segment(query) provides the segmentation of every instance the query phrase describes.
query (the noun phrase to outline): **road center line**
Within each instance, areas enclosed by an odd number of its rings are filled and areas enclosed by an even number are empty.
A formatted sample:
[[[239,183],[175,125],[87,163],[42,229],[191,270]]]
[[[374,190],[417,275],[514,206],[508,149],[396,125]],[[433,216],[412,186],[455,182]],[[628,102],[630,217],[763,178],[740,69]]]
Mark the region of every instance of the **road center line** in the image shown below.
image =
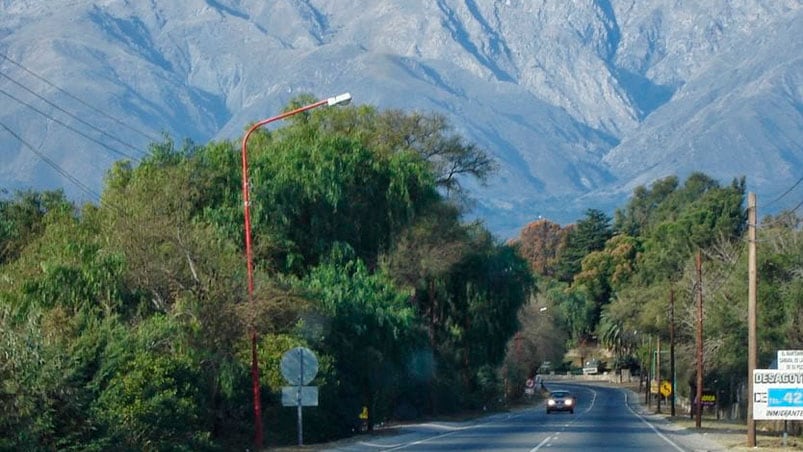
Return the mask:
[[[553,437],[549,436],[543,440],[535,447],[528,452],[535,452],[539,450],[542,447]]]

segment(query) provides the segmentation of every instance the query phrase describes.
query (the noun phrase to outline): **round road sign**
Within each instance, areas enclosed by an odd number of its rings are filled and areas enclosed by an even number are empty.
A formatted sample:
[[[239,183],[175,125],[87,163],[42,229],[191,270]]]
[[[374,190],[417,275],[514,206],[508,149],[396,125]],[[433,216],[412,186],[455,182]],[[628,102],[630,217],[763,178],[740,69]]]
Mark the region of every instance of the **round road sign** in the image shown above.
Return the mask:
[[[290,385],[306,385],[314,379],[318,371],[318,361],[313,352],[305,347],[296,347],[283,354],[281,361],[281,372]]]

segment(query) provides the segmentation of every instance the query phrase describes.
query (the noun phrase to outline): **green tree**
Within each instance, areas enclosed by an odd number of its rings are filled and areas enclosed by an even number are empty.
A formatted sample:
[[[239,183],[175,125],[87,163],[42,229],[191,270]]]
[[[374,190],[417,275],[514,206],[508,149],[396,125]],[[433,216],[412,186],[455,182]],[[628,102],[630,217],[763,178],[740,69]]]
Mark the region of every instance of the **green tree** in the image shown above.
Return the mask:
[[[426,161],[434,175],[437,186],[445,192],[447,198],[453,198],[458,201],[468,195],[461,184],[461,178],[471,177],[483,184],[498,169],[498,165],[484,150],[471,143],[466,143],[459,135],[455,134],[446,117],[437,113],[407,112],[392,109],[381,111],[369,106],[364,106],[357,108],[347,108],[328,111],[324,114],[298,117],[297,122],[307,122],[318,130],[329,130],[357,138],[362,145],[381,155],[388,155],[411,152],[418,155]]]
[[[186,326],[175,318],[158,314],[138,324],[133,332],[119,332],[104,350],[104,360],[95,382],[101,390],[92,408],[93,415],[100,425],[106,441],[105,446],[130,450],[196,450],[210,447],[211,425],[207,424],[209,419],[203,381],[202,366],[192,348],[188,347]]]
[[[315,268],[302,282],[302,288],[314,304],[315,308],[326,320],[318,346],[323,353],[333,358],[334,385],[330,388],[338,393],[339,405],[327,422],[337,427],[340,434],[350,431],[362,405],[369,408],[369,429],[375,421],[393,416],[393,405],[400,395],[400,386],[410,373],[407,366],[413,352],[419,345],[415,335],[418,331],[413,309],[407,302],[407,295],[395,288],[388,276],[381,273],[370,273],[365,265],[359,260],[342,261],[336,258]]]
[[[656,215],[662,220],[656,221],[643,237],[644,251],[639,260],[639,265],[643,268],[642,278],[655,279],[676,279],[684,262],[698,250],[714,246],[723,241],[738,240],[744,231],[746,218],[742,208],[744,196],[744,179],[736,180],[728,187],[720,188],[718,184],[707,176],[700,174],[693,174],[679,190],[666,197],[664,203],[659,206]]]
[[[38,192],[28,190],[17,192],[12,199],[0,199],[0,265],[16,259],[26,245],[32,242],[43,233],[46,227],[46,215],[50,212],[73,212],[74,208],[61,190]]]
[[[478,228],[473,231],[471,244],[464,258],[449,272],[446,282],[447,301],[444,305],[443,316],[444,322],[437,341],[440,355],[451,359],[463,378],[462,387],[474,396],[473,402],[476,407],[488,402],[488,397],[496,392],[498,382],[486,376],[493,374],[489,369],[496,369],[502,362],[507,343],[519,328],[517,313],[529,298],[533,285],[533,278],[527,262],[519,256],[512,247],[496,243],[487,231]]]
[[[380,253],[389,249],[396,235],[413,220],[421,209],[439,200],[435,187],[435,180],[427,163],[418,155],[409,151],[387,154],[378,153],[352,137],[319,131],[311,132],[308,123],[297,123],[269,135],[265,132],[259,132],[249,149],[251,155],[252,217],[256,260],[267,267],[300,274],[307,268],[314,267],[322,256],[326,256],[334,243],[345,243],[355,250],[360,258],[374,266]]]
[[[679,182],[677,176],[669,176],[653,183],[649,189],[642,186],[635,187],[631,198],[624,208],[616,210],[615,215],[614,228],[617,232],[636,237],[643,236],[655,222],[661,220],[655,214],[663,203],[678,187]]]
[[[581,271],[574,276],[573,287],[583,287],[594,302],[594,307],[592,317],[592,325],[596,325],[600,318],[602,308],[610,302],[616,290],[624,286],[635,273],[635,265],[637,256],[638,246],[636,239],[623,235],[616,235],[607,241],[603,250],[592,251],[583,258],[581,265]]]
[[[612,236],[612,230],[610,224],[610,218],[602,211],[595,209],[588,209],[585,218],[579,221],[574,228],[569,230],[565,247],[559,257],[558,270],[559,279],[569,282],[573,279],[574,275],[580,272],[583,258],[590,252],[603,249],[607,240]]]

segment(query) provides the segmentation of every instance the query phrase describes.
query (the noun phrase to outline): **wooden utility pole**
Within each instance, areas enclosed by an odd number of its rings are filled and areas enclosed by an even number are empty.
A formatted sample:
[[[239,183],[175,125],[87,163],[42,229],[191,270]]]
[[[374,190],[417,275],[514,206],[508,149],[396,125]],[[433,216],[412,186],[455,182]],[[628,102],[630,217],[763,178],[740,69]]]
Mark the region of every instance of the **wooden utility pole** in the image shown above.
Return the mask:
[[[671,384],[670,405],[670,413],[673,418],[676,414],[675,399],[676,388],[675,375],[675,325],[674,302],[674,288],[670,285],[670,342],[670,380]]]
[[[747,412],[747,447],[756,447],[756,429],[753,414],[753,372],[757,366],[756,315],[757,280],[756,256],[757,218],[756,193],[748,193],[748,200],[748,354],[747,399],[748,403]]]
[[[697,429],[701,428],[702,399],[703,385],[703,303],[702,280],[702,255],[699,249],[696,256],[697,284],[698,299],[697,310],[697,334],[696,338],[697,354],[696,397],[695,402],[696,412],[695,423]]]
[[[661,347],[660,334],[657,339],[656,360],[656,384],[658,389],[657,398],[657,413],[661,412],[661,357]]]
[[[648,357],[649,361],[647,367],[647,376],[645,388],[645,402],[650,409],[651,405],[651,390],[652,392],[651,383],[653,377],[652,368],[654,361],[654,356],[652,352],[652,342],[651,337],[649,337],[648,346]]]

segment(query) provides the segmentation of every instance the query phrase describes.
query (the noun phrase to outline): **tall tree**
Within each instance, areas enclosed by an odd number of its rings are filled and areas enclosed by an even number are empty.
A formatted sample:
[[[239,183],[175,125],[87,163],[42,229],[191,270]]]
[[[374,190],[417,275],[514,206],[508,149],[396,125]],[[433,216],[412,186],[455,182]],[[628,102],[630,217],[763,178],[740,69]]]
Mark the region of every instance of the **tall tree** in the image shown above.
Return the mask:
[[[371,430],[375,420],[392,416],[393,403],[399,396],[400,383],[410,376],[407,365],[417,344],[414,311],[407,301],[407,295],[394,287],[389,277],[381,272],[372,274],[360,260],[345,261],[332,260],[317,267],[300,283],[317,311],[327,319],[323,326],[318,347],[334,360],[334,375],[332,391],[336,391],[341,404],[327,422],[339,425],[340,434],[353,428],[353,421],[362,406],[367,406],[369,415],[368,423]]]
[[[380,111],[372,107],[365,107],[341,109],[335,112],[328,112],[324,115],[312,116],[310,123],[321,130],[331,130],[357,137],[363,145],[381,154],[389,154],[414,152],[427,161],[434,174],[437,186],[442,189],[447,196],[459,199],[467,195],[460,180],[469,177],[483,183],[498,169],[497,163],[482,149],[471,143],[467,142],[453,131],[445,116],[437,113],[407,112],[392,109]],[[295,121],[305,121],[307,118],[300,118]]]
[[[569,282],[573,279],[574,275],[580,272],[583,258],[590,252],[603,249],[607,240],[612,236],[612,230],[610,224],[611,219],[603,212],[597,209],[588,209],[584,218],[577,223],[575,228],[571,229],[568,233],[566,245],[559,258],[558,271],[559,279]]]
[[[697,249],[710,247],[723,240],[730,241],[739,239],[745,229],[746,216],[742,208],[744,197],[744,179],[734,180],[729,187],[721,188],[717,182],[702,174],[692,174],[682,188],[671,194],[657,209],[658,218],[644,235],[644,251],[639,260],[643,270],[640,277],[655,279],[675,279],[685,262]]]
[[[545,276],[555,276],[558,257],[563,251],[566,245],[566,238],[568,230],[562,228],[557,224],[544,219],[540,219],[526,225],[522,230],[518,239],[514,242],[519,252],[529,263],[535,273]]]
[[[679,182],[677,176],[669,176],[655,182],[648,188],[641,186],[636,187],[631,198],[623,209],[616,209],[614,228],[617,232],[637,237],[647,232],[648,228],[658,220],[656,212],[665,199],[677,189]]]

